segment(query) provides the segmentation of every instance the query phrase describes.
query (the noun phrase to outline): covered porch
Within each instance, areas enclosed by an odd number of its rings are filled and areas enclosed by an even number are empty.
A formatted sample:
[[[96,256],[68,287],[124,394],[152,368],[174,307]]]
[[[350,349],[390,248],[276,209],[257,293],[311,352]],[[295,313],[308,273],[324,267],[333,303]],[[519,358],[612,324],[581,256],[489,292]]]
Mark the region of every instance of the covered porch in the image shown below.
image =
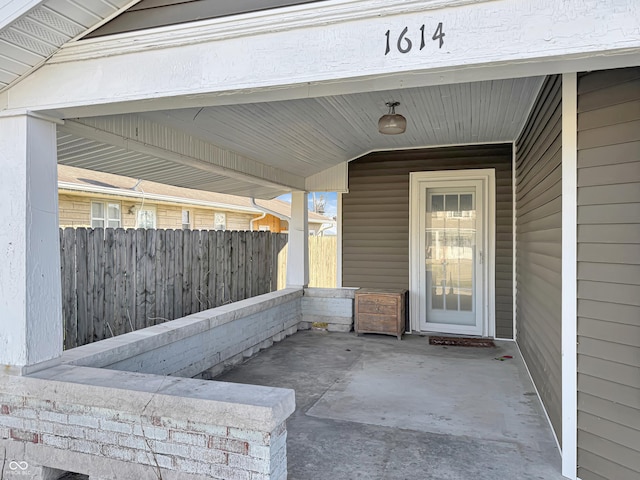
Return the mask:
[[[411,335],[398,342],[395,338],[371,334],[359,337],[354,334],[307,330],[295,334],[216,378],[220,381],[256,384],[295,389],[297,409],[287,421],[289,479],[345,480],[350,479],[406,479],[413,478],[461,480],[473,478],[484,480],[508,480],[516,478],[562,479],[559,451],[521,357],[513,342],[497,341],[495,348],[429,346],[428,337]]]
[[[575,480],[580,464],[583,480],[632,476],[637,464],[637,396],[637,240],[637,218],[627,204],[638,204],[638,96],[640,41],[637,30],[638,6],[616,2],[550,1],[424,1],[330,0],[180,22],[64,41],[5,85],[0,93],[0,157],[7,171],[0,179],[1,220],[8,227],[0,236],[0,248],[9,258],[0,273],[0,391],[2,402],[0,437],[14,461],[37,465],[32,478],[45,478],[78,465],[94,479],[116,478],[131,467],[140,478],[279,480],[287,478],[287,418],[294,412],[295,394],[285,388],[231,385],[191,378],[212,376],[316,321],[350,328],[353,317],[352,289],[309,293],[307,191],[339,191],[339,287],[408,287],[410,316],[407,340],[356,339],[350,353],[328,343],[345,380],[299,397],[321,431],[323,421],[347,422],[355,430],[414,432],[399,443],[432,445],[437,458],[475,450],[475,470],[453,470],[461,476],[489,470],[489,445],[525,452],[520,467],[504,459],[506,471],[528,477],[542,464],[549,479],[558,473],[552,438],[562,453],[562,475]],[[62,352],[56,170],[57,162],[191,188],[262,198],[292,192],[287,289],[94,344],[90,349]],[[473,304],[455,299],[474,327],[455,330],[448,319],[434,323],[425,312],[469,286],[450,287],[446,273],[435,287],[425,270],[430,245],[421,244],[425,226],[419,218],[429,195],[469,195],[452,171],[464,171],[484,209],[476,226],[482,230],[482,248],[467,255],[474,265]],[[497,374],[450,393],[460,399],[487,391],[506,395],[489,398],[495,413],[475,419],[479,427],[468,431],[445,413],[413,423],[424,397],[433,400],[432,412],[443,406],[440,392],[421,388],[436,382],[426,364],[441,366],[446,380],[457,374],[454,363],[467,375]],[[387,415],[376,411],[389,400],[380,397],[366,411],[345,401],[348,396],[365,403],[369,387],[358,388],[358,365],[382,368],[367,344],[393,365],[385,384],[409,371],[419,376],[402,380],[418,386]],[[486,353],[455,352],[428,348],[424,359],[420,335],[432,327],[511,341],[499,346],[515,358],[501,363]],[[39,28],[57,7],[70,16],[76,2],[29,0],[9,23],[17,29]],[[391,100],[410,123],[404,135],[380,135],[375,125]],[[87,31],[128,10],[125,1],[85,27]],[[380,479],[413,464],[409,456],[406,465],[378,462]],[[455,218],[473,210],[453,207],[437,211]],[[550,427],[541,426],[537,400],[541,399]],[[299,411],[290,424],[304,437]],[[331,339],[304,334],[299,342]],[[260,377],[238,369],[236,379]],[[522,357],[534,382],[523,377]],[[475,403],[464,406],[465,414],[477,412]],[[428,183],[443,176],[449,185]],[[23,41],[18,51],[37,45]],[[432,453],[413,449],[416,458]],[[24,38],[15,33],[6,43]],[[488,370],[473,370],[484,361]]]

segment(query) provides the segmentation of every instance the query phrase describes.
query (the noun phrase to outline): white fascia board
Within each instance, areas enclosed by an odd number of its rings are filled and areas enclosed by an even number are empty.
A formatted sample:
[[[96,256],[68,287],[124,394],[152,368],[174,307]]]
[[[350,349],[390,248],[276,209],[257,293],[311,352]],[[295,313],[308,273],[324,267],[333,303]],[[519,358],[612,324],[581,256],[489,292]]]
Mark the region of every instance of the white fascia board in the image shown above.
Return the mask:
[[[254,208],[216,202],[211,202],[159,194],[147,193],[124,189],[95,186],[93,185],[81,185],[69,182],[61,182],[57,182],[59,190],[87,193],[93,193],[140,199],[160,201],[161,202],[175,203],[198,206],[214,208],[222,210],[228,210],[252,213],[261,213],[262,211]]]
[[[9,0],[9,1],[0,6],[0,30],[5,28],[22,17],[24,15],[34,8],[45,3],[46,0]]]
[[[279,100],[526,76],[640,65],[640,2],[565,0],[438,1],[334,0],[300,7],[218,19],[70,43],[38,70],[6,92],[7,108],[29,107],[33,110],[47,110],[68,117]],[[397,41],[405,28],[414,48],[406,53],[398,51]],[[440,22],[445,35],[442,47],[431,38]],[[420,27],[425,24],[425,48],[420,50]],[[385,55],[386,31],[390,31],[390,52]],[[400,39],[401,49],[408,44]]]

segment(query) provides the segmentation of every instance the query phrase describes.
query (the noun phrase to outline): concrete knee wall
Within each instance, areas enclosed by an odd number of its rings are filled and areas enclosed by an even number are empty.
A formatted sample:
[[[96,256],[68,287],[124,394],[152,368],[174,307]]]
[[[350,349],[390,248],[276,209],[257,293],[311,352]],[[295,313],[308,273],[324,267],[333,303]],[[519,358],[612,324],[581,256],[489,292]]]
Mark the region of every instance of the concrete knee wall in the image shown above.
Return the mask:
[[[40,480],[53,480],[66,471],[81,473],[100,480],[125,478],[156,479],[183,479],[220,478],[240,480],[278,480],[286,478],[286,420],[295,408],[295,396],[292,390],[217,382],[178,377],[211,377],[313,322],[326,322],[330,331],[350,331],[352,327],[354,289],[305,289],[286,289],[235,303],[64,352],[60,365],[23,377],[0,375],[0,451],[4,452],[4,478],[29,478]]]
[[[349,332],[353,329],[354,319],[354,299],[357,288],[305,288],[302,300],[302,323],[301,328],[309,328],[315,324],[325,326],[328,331],[343,332]]]
[[[235,364],[297,331],[302,318],[300,301],[303,293],[301,289],[287,289],[273,292],[194,314],[165,323],[66,351],[61,360],[66,364],[105,368],[127,371],[186,377],[194,377],[207,371],[210,377]]]

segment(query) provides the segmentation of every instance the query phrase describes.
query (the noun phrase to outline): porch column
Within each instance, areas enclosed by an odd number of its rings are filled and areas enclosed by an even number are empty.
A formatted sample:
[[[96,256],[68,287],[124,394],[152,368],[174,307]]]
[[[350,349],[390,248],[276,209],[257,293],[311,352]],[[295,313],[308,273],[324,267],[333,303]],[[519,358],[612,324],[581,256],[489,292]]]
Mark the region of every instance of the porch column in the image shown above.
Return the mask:
[[[57,359],[61,355],[63,338],[58,221],[56,123],[23,112],[19,114],[7,114],[0,116],[0,163],[2,170],[0,177],[0,250],[2,257],[0,268],[0,365],[6,373],[27,374],[35,365]]]
[[[308,194],[305,192],[293,192],[291,200],[291,218],[289,224],[289,233],[287,263],[287,274],[286,283],[287,287],[306,287],[309,282],[308,229]]]

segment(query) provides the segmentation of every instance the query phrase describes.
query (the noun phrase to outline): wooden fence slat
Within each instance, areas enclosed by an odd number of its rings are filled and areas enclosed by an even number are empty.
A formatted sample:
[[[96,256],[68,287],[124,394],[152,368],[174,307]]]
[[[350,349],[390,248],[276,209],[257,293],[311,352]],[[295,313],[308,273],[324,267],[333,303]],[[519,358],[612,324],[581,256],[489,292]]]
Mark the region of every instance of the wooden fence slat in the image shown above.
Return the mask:
[[[103,253],[104,282],[101,295],[103,300],[104,312],[102,316],[103,322],[103,326],[101,332],[93,332],[96,340],[107,338],[117,335],[116,330],[114,330],[114,320],[115,304],[116,298],[114,294],[115,288],[115,234],[114,229],[109,228],[104,230]]]
[[[182,293],[183,299],[183,315],[187,315],[194,313],[192,309],[192,270],[192,231],[188,230],[182,230],[183,238],[183,289]]]
[[[230,271],[230,297],[232,302],[238,301],[238,264],[239,244],[238,231],[231,231],[231,242]]]
[[[246,282],[246,249],[247,245],[245,232],[239,232],[238,239],[238,251],[236,267],[237,269],[237,300],[248,298],[245,296],[246,288],[245,280]]]
[[[225,231],[216,231],[216,306],[220,306],[226,303],[227,298],[226,295],[225,268],[226,260],[225,262],[226,247],[225,243],[226,239]]]
[[[62,289],[64,332],[64,349],[74,348],[78,345],[77,298],[77,292],[75,283],[76,275],[76,240],[75,231],[72,227],[61,230],[61,263]]]
[[[209,237],[206,231],[199,231],[199,245],[200,267],[200,274],[198,298],[199,298],[199,307],[200,311],[205,310],[209,308],[208,286],[209,280]]]
[[[136,251],[136,289],[135,302],[136,318],[135,329],[137,330],[146,327],[146,299],[145,284],[146,238],[144,229],[136,229],[135,233]]]
[[[114,279],[115,283],[114,298],[115,305],[114,314],[114,318],[112,326],[116,336],[127,332],[126,323],[126,284],[127,264],[126,259],[127,249],[125,231],[121,228],[115,229],[114,248],[115,259],[114,270]]]
[[[88,314],[88,299],[87,264],[87,230],[79,229],[77,233],[76,246],[76,280],[77,302],[78,334],[78,344],[83,345],[88,343],[88,338],[87,331],[90,321]]]
[[[167,231],[162,229],[155,230],[155,257],[154,261],[155,283],[155,316],[157,319],[152,324],[157,324],[170,320],[166,313],[166,273],[165,269],[166,263],[166,237]]]
[[[246,232],[245,239],[246,254],[245,259],[245,298],[251,298],[253,295],[253,270],[252,272],[253,264],[253,232]]]
[[[136,272],[137,260],[136,237],[136,229],[127,229],[125,232],[126,256],[125,294],[126,296],[125,309],[125,316],[126,326],[125,331],[132,331],[136,329]]]
[[[156,230],[152,229],[147,229],[145,233],[146,246],[145,275],[145,290],[146,294],[145,303],[146,315],[145,326],[150,326],[155,325],[156,319],[156,293],[155,270],[155,255],[156,245],[155,241],[156,235]]]
[[[208,302],[208,308],[212,308],[216,306],[217,302],[216,279],[217,246],[217,238],[216,231],[211,230],[207,231],[208,241],[208,263],[207,267],[208,277],[207,293],[209,301]]]
[[[166,250],[165,257],[165,267],[164,272],[166,284],[166,300],[165,315],[170,320],[176,319],[174,306],[175,300],[175,230],[166,230],[165,245]]]
[[[192,276],[191,295],[191,314],[201,310],[201,301],[200,297],[201,287],[200,282],[201,278],[200,276],[202,256],[202,248],[201,231],[195,230],[191,232],[192,246],[192,251],[191,272]]]
[[[184,256],[183,252],[184,248],[184,238],[183,231],[174,231],[174,246],[175,250],[174,259],[175,269],[174,290],[174,318],[179,318],[185,315],[183,304],[183,284],[184,268],[183,266]]]

